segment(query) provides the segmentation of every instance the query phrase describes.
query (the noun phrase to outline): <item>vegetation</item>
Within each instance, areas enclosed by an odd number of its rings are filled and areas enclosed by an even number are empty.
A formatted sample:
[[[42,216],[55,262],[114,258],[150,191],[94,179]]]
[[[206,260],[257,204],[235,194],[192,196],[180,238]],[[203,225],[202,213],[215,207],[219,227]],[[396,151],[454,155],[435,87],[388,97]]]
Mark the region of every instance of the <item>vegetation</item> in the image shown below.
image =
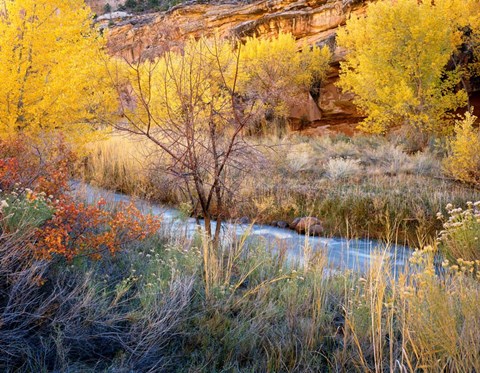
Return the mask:
[[[124,4],[119,7],[119,10],[126,10],[138,12],[151,11],[166,10],[175,5],[181,2],[177,0],[127,0]]]
[[[116,102],[113,88],[107,84],[106,57],[103,50],[104,42],[92,27],[89,8],[75,0],[64,1],[60,3],[44,0],[39,1],[23,0],[1,0],[0,5],[0,54],[2,83],[0,87],[0,137],[20,131],[30,133],[38,138],[46,132],[60,129],[70,137],[82,142],[86,141],[92,133],[93,129],[105,122],[105,117],[111,114],[114,109]]]
[[[478,2],[472,2],[472,8],[465,7],[468,1],[455,2],[443,1],[433,3],[404,0],[395,2],[385,1],[369,4],[366,18],[351,18],[344,29],[338,33],[338,43],[349,51],[343,63],[339,86],[356,94],[355,102],[368,116],[361,126],[364,130],[375,133],[383,133],[393,126],[406,125],[415,130],[439,132],[447,131],[447,113],[466,105],[467,99],[466,90],[456,88],[461,80],[463,71],[460,66],[448,69],[447,64],[462,43],[462,36],[459,26],[459,19],[469,19],[463,10],[471,10],[473,18],[479,11]]]
[[[435,216],[439,210],[446,214],[445,206],[450,202],[458,206],[478,198],[478,192],[467,186],[444,179],[442,173],[441,157],[433,149],[410,155],[404,150],[403,137],[398,139],[368,136],[321,138],[304,138],[292,136],[281,140],[275,138],[263,139],[261,145],[256,138],[253,144],[257,150],[258,166],[250,168],[248,174],[231,175],[233,184],[236,177],[241,177],[241,185],[231,197],[227,218],[236,219],[247,216],[260,223],[269,224],[276,221],[290,221],[299,216],[315,215],[322,219],[326,235],[360,237],[385,238],[386,232],[395,229],[397,240],[416,246],[432,240],[442,226]],[[188,202],[169,175],[159,173],[162,160],[150,157],[152,153],[148,143],[129,140],[124,137],[114,136],[108,140],[91,144],[91,154],[82,170],[84,178],[95,185],[178,207]]]
[[[104,209],[105,201],[101,200],[95,205],[88,205],[72,199],[68,193],[68,179],[70,172],[72,153],[61,139],[55,139],[43,149],[39,149],[28,137],[20,136],[4,141],[0,141],[0,188],[3,197],[1,213],[3,234],[7,235],[30,230],[34,248],[31,253],[34,257],[48,259],[54,255],[71,259],[80,255],[84,256],[99,257],[105,252],[115,253],[123,243],[145,238],[158,230],[159,224],[154,218],[143,217],[134,205],[120,207],[115,212]]]
[[[302,93],[306,94],[314,81],[323,78],[331,54],[325,49],[314,48],[297,54],[293,36],[281,34],[277,39],[262,41],[255,39],[247,40],[244,47],[239,45],[234,49],[232,44],[224,41],[200,39],[187,41],[180,52],[167,52],[156,60],[128,64],[124,80],[120,78],[115,83],[120,97],[125,85],[129,87],[129,99],[121,102],[122,115],[127,121],[113,124],[117,129],[135,136],[144,138],[154,146],[163,162],[156,162],[155,167],[174,178],[174,188],[179,188],[186,197],[193,215],[204,219],[206,233],[217,246],[222,223],[232,205],[232,195],[239,189],[246,164],[255,164],[255,147],[245,140],[245,135],[254,124],[272,110],[280,116],[280,106],[285,105],[287,95],[291,100]],[[211,223],[213,216],[218,223],[214,231]],[[274,64],[270,63],[278,57]]]
[[[322,48],[304,45],[300,54],[294,37],[290,34],[281,33],[275,38],[269,39],[247,38],[244,45],[240,49],[239,74],[238,79],[239,93],[258,106],[262,107],[266,120],[262,122],[264,132],[271,133],[272,122],[278,122],[285,123],[291,109],[304,100],[310,90],[313,90],[320,85],[328,72],[331,53],[327,46]]]
[[[211,238],[213,243],[217,247],[221,229],[221,224],[229,193],[232,186],[226,175],[234,170],[242,170],[241,156],[246,157],[248,152],[241,135],[251,123],[250,118],[256,114],[235,100],[238,65],[238,56],[228,43],[211,43],[204,39],[198,41],[190,40],[184,47],[182,53],[168,52],[157,60],[134,64],[129,64],[126,79],[131,89],[129,96],[137,104],[133,107],[122,101],[122,115],[128,122],[115,125],[116,129],[144,138],[154,146],[165,160],[162,170],[174,177],[176,187],[180,187],[187,198],[195,215],[203,217],[206,234]],[[216,218],[217,224],[214,231],[212,225],[212,212],[217,211]],[[126,84],[120,80],[117,84],[119,94]]]
[[[112,11],[112,6],[108,3],[105,4],[103,9],[104,13],[111,13]]]
[[[444,165],[447,173],[455,178],[464,182],[480,185],[480,133],[478,129],[473,126],[477,118],[471,114],[467,112],[465,119],[457,121],[454,129],[455,134],[449,142],[449,154],[444,161]]]
[[[480,227],[480,202],[474,202],[468,201],[466,209],[459,207],[455,208],[452,204],[447,205],[448,219],[444,218],[443,214],[439,214],[439,218],[444,221],[443,228],[445,229],[440,232],[439,240],[443,246],[444,252],[450,259],[463,258],[459,266],[464,267],[464,260],[469,261],[476,261],[480,255],[480,241],[479,237]]]
[[[170,49],[153,61],[113,61],[104,53],[104,41],[91,26],[88,11],[81,1],[0,0],[0,177],[0,372],[268,372],[385,371],[480,372],[480,204],[478,190],[480,142],[474,116],[468,112],[457,121],[449,139],[442,128],[450,111],[465,102],[461,88],[475,72],[478,49],[478,0],[438,0],[435,5],[404,0],[371,4],[366,20],[350,20],[339,40],[351,51],[343,67],[342,85],[357,93],[359,106],[370,114],[366,126],[374,132],[389,132],[382,136],[304,138],[291,133],[282,137],[264,135],[276,121],[284,120],[298,96],[316,91],[328,72],[329,50],[304,46],[299,54],[291,34],[268,40],[248,39],[243,43],[201,38]],[[274,248],[261,237],[221,233],[221,222],[246,216],[265,223],[305,216],[320,217],[326,236],[378,238],[375,249],[368,256],[368,269],[342,270],[330,266],[325,247],[312,247],[307,238],[298,253],[277,243]],[[141,211],[133,198],[130,204],[82,200],[70,188],[72,179],[81,175],[94,184],[178,206],[185,215],[204,219],[204,227],[188,232]],[[357,252],[350,241],[336,254],[343,258]],[[108,139],[95,129],[107,123],[116,129]],[[397,243],[412,247],[408,260],[397,254]],[[463,52],[475,63],[460,63]],[[371,85],[373,96],[365,95],[365,82]]]
[[[360,369],[380,372],[387,370],[469,371],[480,368],[477,300],[480,295],[480,262],[473,260],[444,261],[442,273],[436,275],[434,257],[436,249],[430,246],[415,252],[405,273],[393,275],[386,254],[388,247],[378,247],[378,255],[372,256],[370,269],[366,273],[332,272],[320,250],[302,262],[288,261],[284,250],[269,253],[261,242],[250,242],[243,236],[230,245],[223,244],[206,263],[201,237],[189,239],[176,232],[174,236],[157,235],[142,241],[125,241],[114,254],[105,249],[100,256],[74,256],[69,259],[56,253],[47,259],[36,256],[38,243],[32,236],[37,226],[41,232],[44,224],[30,213],[32,204],[18,205],[18,221],[11,220],[9,195],[16,192],[19,200],[29,200],[27,190],[18,192],[6,190],[1,193],[0,228],[0,307],[2,322],[0,333],[0,366],[3,371],[46,371],[65,370],[75,372],[102,371],[263,371],[280,372],[340,370],[353,371]],[[459,233],[460,226],[447,227],[440,241],[444,250],[475,245],[475,236]],[[461,213],[465,222],[472,221],[472,214]],[[478,203],[467,206],[477,214]],[[82,215],[77,223],[90,218]],[[458,214],[448,207],[452,217]]]

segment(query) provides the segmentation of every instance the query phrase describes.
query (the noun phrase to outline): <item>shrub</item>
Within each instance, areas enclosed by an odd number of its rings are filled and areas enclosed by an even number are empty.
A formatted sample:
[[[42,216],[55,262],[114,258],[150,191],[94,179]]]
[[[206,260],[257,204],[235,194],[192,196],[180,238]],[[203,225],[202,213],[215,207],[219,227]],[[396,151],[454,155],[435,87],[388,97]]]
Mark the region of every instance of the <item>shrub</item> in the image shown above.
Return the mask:
[[[0,200],[0,218],[3,218],[0,227],[0,231],[11,232],[18,230],[30,229],[35,228],[41,225],[47,220],[52,218],[53,214],[53,209],[49,204],[50,200],[46,198],[44,193],[36,194],[27,188],[24,192],[19,195],[16,191],[6,195]]]
[[[468,201],[466,209],[458,208],[454,208],[451,204],[447,205],[448,219],[446,219],[439,213],[439,217],[443,222],[443,226],[444,230],[440,233],[439,239],[443,250],[450,258],[461,258],[467,260],[475,260],[480,259],[480,201],[473,203]]]
[[[159,220],[151,216],[143,216],[133,203],[125,207],[121,205],[116,211],[112,212],[105,208],[106,202],[102,200],[98,201],[97,205],[85,205],[65,198],[53,204],[55,212],[51,219],[47,220],[41,230],[37,230],[38,243],[36,249],[39,256],[45,258],[50,258],[55,254],[63,256],[70,260],[79,255],[87,255],[98,259],[103,253],[108,252],[112,254],[118,251],[123,244],[138,240],[142,240],[154,234],[159,228]]]
[[[335,138],[325,137],[318,139],[312,140],[312,147],[320,154],[324,156],[324,159],[333,158],[357,158],[359,155],[359,149],[350,139],[346,140],[341,138],[338,136]]]
[[[327,162],[326,169],[326,175],[328,179],[335,180],[344,179],[357,176],[361,173],[362,169],[359,163],[359,160],[354,159],[332,158]]]
[[[382,172],[386,174],[395,175],[405,171],[405,168],[408,163],[408,155],[398,146],[389,143],[385,143],[375,148],[365,148],[362,153],[361,159],[365,164],[370,165],[378,166]]]
[[[456,121],[455,128],[455,136],[448,142],[449,154],[444,161],[444,168],[447,174],[460,181],[480,185],[480,132],[473,127],[477,117],[467,112],[464,119]]]
[[[137,1],[135,0],[127,0],[124,5],[126,8],[130,8],[132,9],[136,7],[137,5]]]
[[[312,170],[315,166],[316,161],[314,152],[311,146],[307,143],[302,143],[293,145],[286,156],[288,165],[290,170],[295,173],[303,171],[307,171]]]
[[[171,356],[167,349],[177,337],[178,324],[184,320],[185,310],[190,303],[193,284],[193,277],[181,273],[164,282],[156,281],[154,288],[148,284],[147,276],[164,267],[171,267],[170,263],[162,265],[155,260],[148,260],[140,251],[124,252],[114,257],[104,256],[101,261],[78,260],[65,266],[59,260],[41,261],[30,258],[31,252],[25,244],[29,239],[28,235],[21,235],[12,240],[12,235],[0,233],[0,316],[2,323],[0,330],[0,372],[88,372],[99,371],[144,372],[172,371],[164,367],[171,365]],[[110,364],[115,365],[110,369],[105,369]],[[151,243],[145,247],[151,248]]]
[[[73,162],[76,160],[76,156],[68,143],[64,140],[62,136],[55,137],[42,143],[36,142],[26,136],[18,135],[4,140],[0,140],[0,189],[6,192],[11,192],[15,189],[30,188],[35,192],[43,192],[49,195],[57,196],[63,193],[68,187],[68,182]]]
[[[0,213],[0,232],[30,231],[35,238],[30,247],[37,258],[51,259],[53,255],[60,255],[70,260],[79,255],[87,255],[97,259],[105,252],[115,253],[123,244],[136,240],[142,240],[159,230],[159,220],[150,216],[145,216],[132,204],[128,206],[119,205],[113,212],[106,208],[106,203],[102,200],[95,205],[86,205],[75,201],[68,193],[69,170],[75,155],[60,137],[42,148],[37,144],[30,143],[27,138],[21,136],[0,142],[0,186],[3,191],[0,195],[1,208]]]
[[[423,151],[425,152],[420,152],[415,154],[412,158],[412,171],[419,175],[432,175],[434,176],[439,174],[441,169],[440,165],[440,161],[435,157],[435,155],[427,151]]]

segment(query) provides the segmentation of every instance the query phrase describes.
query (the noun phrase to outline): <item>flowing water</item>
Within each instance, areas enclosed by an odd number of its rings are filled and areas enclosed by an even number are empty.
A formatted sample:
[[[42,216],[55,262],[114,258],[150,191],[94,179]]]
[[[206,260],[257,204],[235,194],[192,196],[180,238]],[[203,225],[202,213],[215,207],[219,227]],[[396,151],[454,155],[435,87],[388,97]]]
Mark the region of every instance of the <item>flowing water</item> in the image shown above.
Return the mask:
[[[287,257],[291,261],[303,261],[305,253],[319,253],[325,255],[331,268],[335,270],[352,270],[362,272],[366,270],[374,260],[381,259],[389,266],[394,273],[400,273],[404,270],[412,251],[405,246],[393,244],[388,245],[379,241],[366,239],[356,239],[316,237],[309,237],[298,234],[293,230],[257,224],[238,224],[225,221],[222,225],[222,236],[223,242],[248,233],[248,241],[264,245],[265,249],[274,251],[285,248]],[[161,216],[163,226],[168,226],[170,230],[190,237],[199,230],[195,218],[184,218],[178,210],[150,203],[144,200],[134,199],[136,204],[143,212]],[[103,197],[108,203],[128,203],[132,201],[132,197],[122,194],[91,186],[85,183],[74,181],[72,185],[74,195],[91,203]],[[215,229],[215,222],[212,227]]]

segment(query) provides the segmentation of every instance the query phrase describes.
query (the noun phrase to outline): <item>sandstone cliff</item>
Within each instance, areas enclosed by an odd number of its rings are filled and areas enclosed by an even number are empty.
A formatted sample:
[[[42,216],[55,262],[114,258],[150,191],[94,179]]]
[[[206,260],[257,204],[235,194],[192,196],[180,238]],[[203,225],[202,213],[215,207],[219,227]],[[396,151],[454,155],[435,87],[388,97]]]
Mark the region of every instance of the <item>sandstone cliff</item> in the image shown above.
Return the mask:
[[[364,0],[262,0],[251,3],[194,4],[178,6],[166,12],[129,16],[116,20],[114,26],[109,28],[108,45],[112,54],[131,60],[150,58],[161,54],[167,41],[176,40],[180,41],[191,36],[209,35],[234,36],[242,37],[255,35],[261,37],[275,36],[280,32],[288,32],[293,34],[301,45],[306,40],[309,44],[328,45],[334,52],[331,74],[323,84],[318,101],[307,96],[304,104],[292,111],[292,117],[297,119],[297,123],[308,121],[311,126],[330,125],[350,123],[356,123],[360,118],[351,101],[352,97],[341,93],[334,84],[338,76],[338,63],[344,53],[335,45],[335,33],[337,28],[345,22],[347,18],[353,14],[362,14],[366,7]]]

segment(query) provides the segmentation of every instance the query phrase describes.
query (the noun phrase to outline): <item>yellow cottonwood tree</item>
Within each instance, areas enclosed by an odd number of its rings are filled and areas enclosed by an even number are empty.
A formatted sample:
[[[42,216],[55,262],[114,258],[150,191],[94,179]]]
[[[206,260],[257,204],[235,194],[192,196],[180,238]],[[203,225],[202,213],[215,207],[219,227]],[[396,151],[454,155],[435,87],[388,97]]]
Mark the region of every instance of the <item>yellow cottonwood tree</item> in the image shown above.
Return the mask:
[[[231,45],[224,41],[211,41],[203,38],[199,40],[189,39],[180,51],[167,52],[153,61],[149,60],[129,63],[123,68],[124,78],[128,84],[120,83],[117,87],[130,86],[128,97],[132,97],[135,103],[131,108],[122,100],[123,115],[127,117],[132,116],[135,120],[135,125],[153,127],[162,123],[163,127],[184,125],[194,123],[200,129],[207,127],[211,118],[211,112],[220,113],[224,110],[231,110],[231,98],[228,92],[233,90],[234,79],[231,77],[235,70],[236,56]],[[186,108],[186,100],[189,106]]]
[[[85,139],[102,119],[115,110],[116,101],[113,88],[109,88],[105,65],[107,58],[103,51],[104,43],[97,30],[92,27],[91,11],[82,0],[0,0],[0,136],[20,131],[32,134],[54,130],[61,130],[78,139]]]
[[[287,116],[289,106],[294,104],[300,94],[308,92],[312,84],[323,79],[328,69],[331,57],[331,53],[328,47],[310,47],[304,44],[300,54],[294,36],[287,33],[280,33],[277,37],[270,39],[248,38],[241,48],[240,59],[239,92],[245,95],[248,99],[257,101],[258,105],[263,105],[267,110],[271,110],[277,117]]]
[[[462,42],[461,25],[460,18],[467,22],[478,17],[478,13],[469,17],[465,12],[476,8],[475,1],[465,0],[441,0],[437,2],[410,0],[387,0],[370,4],[365,18],[353,18],[348,21],[345,28],[339,31],[337,40],[339,45],[346,48],[348,52],[346,59],[342,64],[339,85],[343,90],[355,93],[355,102],[368,116],[360,127],[369,132],[382,133],[392,126],[406,124],[423,131],[442,132],[445,128],[445,114],[466,104],[468,94],[462,89],[458,91],[457,86],[461,79],[461,69],[446,70],[447,64]]]

